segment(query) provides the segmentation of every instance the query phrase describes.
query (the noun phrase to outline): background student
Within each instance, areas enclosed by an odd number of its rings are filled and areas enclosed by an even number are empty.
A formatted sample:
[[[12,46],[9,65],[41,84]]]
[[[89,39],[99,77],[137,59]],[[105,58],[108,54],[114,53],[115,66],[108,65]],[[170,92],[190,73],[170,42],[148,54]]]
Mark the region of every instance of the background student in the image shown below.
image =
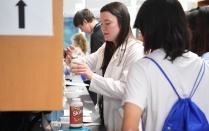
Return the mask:
[[[134,27],[139,28],[142,33],[144,40],[145,51],[152,49],[151,54],[146,55],[155,60],[162,68],[166,73],[181,98],[188,98],[191,92],[196,79],[203,63],[203,61],[195,54],[187,50],[189,47],[189,35],[185,13],[180,3],[176,0],[147,0],[142,5],[138,12]],[[143,126],[145,130],[142,131],[161,131],[168,114],[174,104],[179,99],[168,81],[156,65],[149,59],[143,58],[134,63],[131,67],[128,74],[124,102],[124,110],[123,131],[131,131],[129,130],[137,131],[140,118],[142,117]],[[199,85],[192,98],[192,100],[205,114],[208,121],[209,119],[209,105],[208,101],[209,97],[209,85],[208,81],[209,75],[209,66],[205,63],[205,72]]]
[[[108,131],[120,131],[122,124],[123,111],[121,107],[122,100],[124,96],[124,93],[127,75],[130,66],[137,60],[144,56],[142,43],[134,38],[130,25],[130,15],[126,6],[119,2],[114,2],[106,5],[101,8],[100,12],[101,28],[106,42],[94,53],[84,57],[79,58],[81,62],[75,62],[76,65],[72,67],[74,73],[80,75],[84,75],[87,79],[91,80],[90,89],[92,91],[102,95],[104,100],[100,99],[100,108],[101,118],[104,118],[104,124]],[[70,52],[74,47],[71,46],[67,48],[67,59],[69,63],[71,60]],[[95,69],[102,69],[103,72],[103,76],[93,73]]]
[[[204,7],[199,7],[190,11],[186,13],[187,15],[187,17],[192,36],[191,47],[190,46],[191,50],[192,51],[197,54],[197,55],[202,57],[208,64],[209,62],[209,6],[202,6]]]
[[[103,34],[101,30],[101,25],[96,19],[94,15],[89,9],[86,8],[81,10],[76,13],[73,20],[74,24],[74,26],[80,28],[81,30],[82,31],[86,33],[91,34],[90,39],[90,53],[93,53],[97,51],[103,44],[105,42]],[[91,97],[95,105],[97,102],[97,94],[88,90]],[[88,80],[85,81],[86,84],[90,84],[90,81]],[[96,73],[101,74],[102,74],[101,71],[96,71]]]
[[[90,54],[88,52],[87,45],[87,41],[85,37],[82,33],[76,33],[78,34],[74,34],[71,39],[72,43],[72,44],[74,47],[78,47],[77,48],[81,54],[79,55],[84,56]]]
[[[93,53],[99,49],[102,45],[105,42],[104,37],[101,30],[101,26],[99,22],[96,19],[94,15],[89,9],[85,8],[86,9],[83,9],[77,12],[74,17],[73,22],[74,22],[74,26],[80,28],[81,30],[82,31],[86,33],[91,34],[90,41],[90,45],[91,53]]]

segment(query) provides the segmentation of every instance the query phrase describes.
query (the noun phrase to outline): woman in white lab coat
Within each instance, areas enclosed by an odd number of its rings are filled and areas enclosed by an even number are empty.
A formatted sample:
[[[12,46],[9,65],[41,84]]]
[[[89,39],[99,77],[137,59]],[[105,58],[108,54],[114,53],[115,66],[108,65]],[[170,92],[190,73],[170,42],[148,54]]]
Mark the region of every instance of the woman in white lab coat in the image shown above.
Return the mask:
[[[124,96],[124,89],[125,87],[127,74],[130,66],[136,61],[144,56],[144,48],[141,42],[135,39],[132,33],[130,25],[130,15],[126,6],[119,2],[114,2],[106,5],[102,7],[100,11],[101,29],[103,33],[106,42],[94,53],[84,57],[79,57],[80,62],[76,62],[72,68],[72,72],[78,75],[85,75],[85,77],[91,81],[89,90],[97,93],[103,95],[103,108],[104,124],[108,131],[120,131],[122,126],[123,109],[121,108],[122,100]],[[67,61],[71,63],[71,53],[74,47],[70,46],[67,50]],[[102,76],[95,73],[94,72],[101,69],[103,73]]]

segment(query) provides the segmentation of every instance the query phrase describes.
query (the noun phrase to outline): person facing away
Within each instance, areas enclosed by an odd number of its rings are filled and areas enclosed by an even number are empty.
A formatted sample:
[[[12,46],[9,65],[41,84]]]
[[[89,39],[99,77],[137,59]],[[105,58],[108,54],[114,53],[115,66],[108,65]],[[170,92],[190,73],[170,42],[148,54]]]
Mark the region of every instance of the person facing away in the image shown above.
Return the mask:
[[[122,100],[124,93],[127,76],[128,71],[130,66],[136,61],[144,56],[143,48],[144,49],[142,42],[138,41],[133,35],[130,25],[130,15],[127,8],[123,3],[117,2],[112,2],[102,7],[100,11],[101,29],[103,33],[106,42],[94,53],[84,57],[79,57],[80,62],[74,62],[76,65],[72,67],[72,73],[79,75],[84,75],[87,79],[91,81],[89,90],[97,93],[103,95],[103,111],[101,107],[100,110],[101,116],[104,120],[104,124],[108,131],[120,131],[122,126],[123,109],[121,108]],[[69,64],[71,60],[70,52],[73,50],[74,46],[69,46],[67,49],[67,56],[66,58]],[[94,69],[102,69],[103,73],[103,77],[95,73],[94,74]]]
[[[101,30],[101,25],[96,19],[94,15],[89,9],[86,8],[81,10],[76,13],[73,20],[74,24],[74,26],[80,28],[81,30],[82,31],[86,33],[91,34],[90,39],[90,53],[93,53],[97,51],[103,44],[105,42],[103,34]],[[87,88],[92,99],[95,105],[97,102],[97,94],[93,92],[89,91],[89,89]],[[90,81],[88,80],[85,81],[86,84],[90,84]],[[100,71],[95,71],[99,74],[102,74],[100,69]]]
[[[87,45],[87,41],[85,37],[82,33],[76,33],[78,34],[74,34],[71,39],[72,43],[72,45],[78,49],[81,54],[79,55],[84,56],[88,54]]]
[[[89,9],[85,8],[86,9],[83,9],[77,12],[74,16],[73,22],[75,27],[77,27],[82,30],[81,31],[86,33],[91,34],[90,39],[90,45],[91,53],[93,53],[99,49],[99,47],[101,47],[105,41],[104,38],[103,34],[101,30],[101,26],[99,22],[96,19],[94,15]]]
[[[146,0],[142,5],[138,12],[135,22],[134,27],[140,29],[141,32],[144,39],[144,50],[147,51],[152,49],[152,52],[146,56],[155,60],[162,68],[169,78],[181,98],[188,98],[191,92],[197,76],[204,61],[198,55],[187,50],[189,47],[189,33],[185,13],[180,3],[176,0]],[[137,131],[140,119],[141,117],[144,129],[143,131],[158,131],[162,130],[166,118],[175,102],[179,99],[168,81],[152,60],[146,58],[142,58],[136,62],[131,66],[128,74],[124,100],[124,115],[122,131]],[[204,113],[208,121],[209,119],[209,105],[208,101],[209,97],[209,85],[208,81],[209,75],[209,66],[205,63],[205,72],[199,85],[191,99]]]
[[[202,7],[198,7],[195,9],[193,9],[186,13],[186,15],[188,20],[190,31],[191,29],[192,38],[190,50],[197,54],[197,55],[201,57],[208,63],[209,63],[209,6],[204,6]]]

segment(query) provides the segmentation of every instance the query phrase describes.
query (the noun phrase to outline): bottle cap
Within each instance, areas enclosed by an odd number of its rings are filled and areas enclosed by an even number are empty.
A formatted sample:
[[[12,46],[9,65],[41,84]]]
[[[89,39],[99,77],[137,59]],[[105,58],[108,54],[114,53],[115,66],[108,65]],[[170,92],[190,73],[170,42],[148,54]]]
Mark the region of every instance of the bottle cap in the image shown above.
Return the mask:
[[[65,67],[64,74],[66,75],[70,74],[69,73],[68,69],[66,68]]]
[[[80,102],[82,100],[79,98],[72,98],[72,101],[75,102]]]

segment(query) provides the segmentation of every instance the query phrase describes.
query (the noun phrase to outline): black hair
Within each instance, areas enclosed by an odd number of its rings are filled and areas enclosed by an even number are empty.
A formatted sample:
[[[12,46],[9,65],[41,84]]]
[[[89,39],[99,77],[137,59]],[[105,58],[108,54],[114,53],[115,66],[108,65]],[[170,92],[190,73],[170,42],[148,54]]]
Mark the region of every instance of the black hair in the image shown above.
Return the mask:
[[[110,41],[106,41],[106,45],[105,49],[103,62],[102,65],[103,72],[105,72],[106,69],[113,55],[117,48],[121,46],[125,41],[127,45],[128,36],[133,36],[130,25],[130,15],[127,8],[123,3],[117,2],[113,2],[108,4],[107,4],[101,8],[100,12],[104,12],[107,11],[111,13],[112,15],[116,16],[118,22],[119,28],[120,26],[120,31],[116,39],[116,41],[117,45],[113,44],[114,43]]]
[[[166,55],[165,58],[171,57],[168,59],[173,62],[177,57],[182,56],[182,54],[186,52],[189,47],[189,35],[186,18],[185,13],[180,3],[176,0],[146,0],[142,5],[138,12],[134,25],[134,27],[140,29],[141,32],[144,38],[144,43],[145,49],[144,47],[145,52],[149,51],[151,49],[152,51],[161,48],[165,51]]]
[[[199,7],[195,10],[190,11],[187,15],[188,19],[194,16],[195,13],[195,21],[188,21],[191,29],[192,37],[191,46],[190,50],[197,54],[198,56],[202,56],[204,53],[209,52],[209,6],[201,6],[203,7]]]
[[[95,18],[94,14],[88,9],[86,8],[84,9],[83,9],[77,12],[74,17],[73,22],[75,27],[78,27],[78,25],[83,25],[84,18],[87,22],[91,23]]]
[[[193,31],[195,27],[195,22],[199,11],[199,7],[195,8],[194,8],[187,12],[186,13],[188,24],[190,30]]]

